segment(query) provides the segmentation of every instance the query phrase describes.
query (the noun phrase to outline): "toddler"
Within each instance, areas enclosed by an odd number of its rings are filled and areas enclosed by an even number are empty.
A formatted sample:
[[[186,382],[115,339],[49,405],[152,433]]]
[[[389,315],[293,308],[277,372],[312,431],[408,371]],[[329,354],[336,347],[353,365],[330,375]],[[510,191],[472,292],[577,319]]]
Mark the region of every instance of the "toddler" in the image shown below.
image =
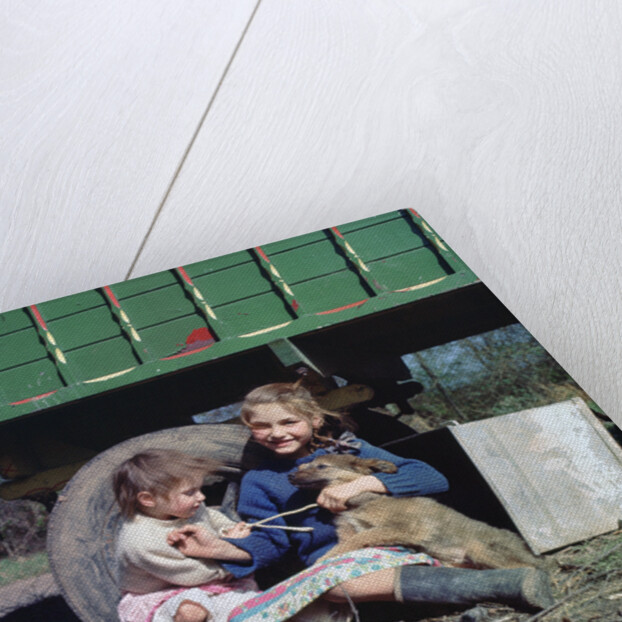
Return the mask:
[[[223,541],[222,552],[217,545],[221,534],[233,539],[246,537],[250,530],[243,524],[237,524],[220,512],[205,506],[201,488],[205,476],[218,466],[215,462],[172,450],[152,449],[135,455],[121,464],[113,473],[113,489],[123,520],[116,544],[116,552],[120,570],[120,585],[123,595],[118,607],[120,622],[225,622],[231,609],[259,593],[253,578],[236,579],[215,560],[245,561],[245,553]],[[198,559],[188,557],[166,542],[169,532],[189,525],[200,526],[214,538],[213,557]]]

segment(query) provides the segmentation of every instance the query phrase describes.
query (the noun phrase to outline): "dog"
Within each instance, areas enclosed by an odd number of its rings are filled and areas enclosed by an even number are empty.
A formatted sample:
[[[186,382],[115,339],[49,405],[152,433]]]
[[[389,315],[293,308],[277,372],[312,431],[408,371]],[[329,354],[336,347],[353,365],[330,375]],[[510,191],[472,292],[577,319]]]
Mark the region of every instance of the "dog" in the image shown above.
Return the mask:
[[[348,500],[348,510],[334,515],[338,544],[321,558],[333,557],[354,550],[367,547],[400,545],[426,553],[446,564],[484,569],[511,568],[530,566],[542,568],[545,563],[530,552],[522,539],[511,531],[494,527],[468,517],[430,498],[424,497],[394,497],[366,491]],[[398,468],[391,462],[374,459],[362,459],[350,454],[327,454],[301,465],[289,477],[291,483],[300,488],[319,489],[352,481],[361,476],[379,472],[394,473]]]

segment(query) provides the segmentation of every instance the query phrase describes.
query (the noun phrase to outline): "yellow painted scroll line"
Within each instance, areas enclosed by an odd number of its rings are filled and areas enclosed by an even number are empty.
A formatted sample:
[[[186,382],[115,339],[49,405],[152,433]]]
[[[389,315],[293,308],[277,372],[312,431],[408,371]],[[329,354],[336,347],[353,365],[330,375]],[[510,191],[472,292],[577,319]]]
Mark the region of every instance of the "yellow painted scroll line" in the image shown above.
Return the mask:
[[[258,335],[267,333],[284,327],[292,323],[293,320],[274,326],[266,328],[246,334],[238,335],[238,337],[243,338],[250,337]]]
[[[93,383],[100,382],[112,379],[123,375],[130,372],[136,368],[136,366],[130,368],[103,376],[83,381],[84,384],[88,384]]]
[[[408,287],[403,289],[393,290],[394,293],[401,292],[406,292],[413,291],[427,287],[435,284],[439,282],[444,280],[448,276],[444,276],[437,279],[428,282],[413,286]]]

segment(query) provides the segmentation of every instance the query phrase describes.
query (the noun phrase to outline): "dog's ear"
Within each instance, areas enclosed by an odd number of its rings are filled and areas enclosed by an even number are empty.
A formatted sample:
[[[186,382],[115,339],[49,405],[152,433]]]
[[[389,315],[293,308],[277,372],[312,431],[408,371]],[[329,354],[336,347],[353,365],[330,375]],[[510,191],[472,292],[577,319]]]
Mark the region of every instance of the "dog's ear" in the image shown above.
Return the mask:
[[[385,460],[373,459],[366,460],[367,466],[376,472],[393,473],[399,471],[395,464]]]

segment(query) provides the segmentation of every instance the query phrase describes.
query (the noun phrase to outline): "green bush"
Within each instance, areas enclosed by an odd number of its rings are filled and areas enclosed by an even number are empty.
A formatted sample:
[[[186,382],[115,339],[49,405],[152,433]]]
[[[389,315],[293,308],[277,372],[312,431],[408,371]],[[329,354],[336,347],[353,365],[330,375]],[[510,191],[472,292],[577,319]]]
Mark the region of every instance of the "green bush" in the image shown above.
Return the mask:
[[[47,554],[44,551],[30,556],[22,557],[13,557],[0,559],[0,587],[10,584],[18,580],[38,576],[50,571]]]

